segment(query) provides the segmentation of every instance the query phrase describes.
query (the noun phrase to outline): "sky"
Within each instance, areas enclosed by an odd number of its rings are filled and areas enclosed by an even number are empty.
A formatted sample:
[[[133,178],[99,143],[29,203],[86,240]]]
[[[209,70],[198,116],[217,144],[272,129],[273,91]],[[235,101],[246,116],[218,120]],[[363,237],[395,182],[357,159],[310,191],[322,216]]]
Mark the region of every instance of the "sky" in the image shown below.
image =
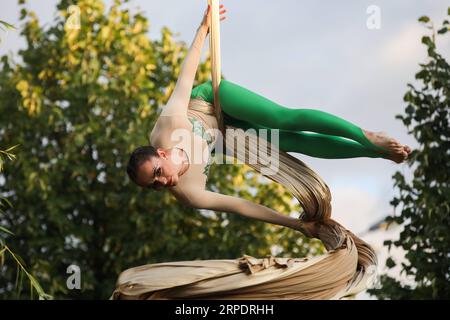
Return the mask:
[[[228,10],[227,19],[221,23],[222,74],[229,80],[290,108],[313,108],[336,115],[370,131],[384,131],[401,142],[414,148],[418,146],[414,138],[395,116],[402,113],[406,106],[402,99],[409,82],[414,83],[414,75],[419,69],[419,63],[426,61],[426,51],[420,40],[422,36],[431,33],[416,20],[423,15],[427,15],[439,26],[446,16],[448,1],[438,0],[384,0],[376,1],[354,0],[343,1],[321,0],[261,0],[222,0]],[[399,164],[379,158],[325,159],[314,158],[301,154],[293,154],[305,162],[323,178],[330,188],[332,195],[333,217],[355,233],[362,233],[394,210],[389,203],[396,193],[391,176],[398,170],[410,178],[411,171],[406,164]],[[150,22],[149,38],[155,39],[160,37],[161,27],[166,26],[177,34],[176,39],[190,44],[200,23],[207,0],[131,0],[127,6],[134,10],[141,9]],[[36,12],[42,23],[49,23],[56,12],[55,8],[56,0],[28,0],[28,6]],[[0,55],[15,52],[24,46],[24,42],[16,31],[3,32],[0,47]],[[16,0],[1,0],[0,18],[19,26],[19,9]],[[438,50],[450,59],[450,36],[437,41]],[[209,45],[206,41],[204,53]],[[374,21],[379,23],[372,28]]]

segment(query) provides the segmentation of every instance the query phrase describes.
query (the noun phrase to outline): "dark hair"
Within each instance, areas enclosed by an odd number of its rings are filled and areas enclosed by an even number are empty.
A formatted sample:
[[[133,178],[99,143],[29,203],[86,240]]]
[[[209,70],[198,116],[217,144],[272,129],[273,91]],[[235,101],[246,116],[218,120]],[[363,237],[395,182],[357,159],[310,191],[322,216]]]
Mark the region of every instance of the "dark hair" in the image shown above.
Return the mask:
[[[159,157],[159,156],[156,150],[153,146],[147,145],[149,146],[141,146],[135,149],[132,153],[129,160],[127,167],[127,173],[129,177],[133,182],[137,184],[137,173],[140,166],[146,161],[151,159],[151,157]]]

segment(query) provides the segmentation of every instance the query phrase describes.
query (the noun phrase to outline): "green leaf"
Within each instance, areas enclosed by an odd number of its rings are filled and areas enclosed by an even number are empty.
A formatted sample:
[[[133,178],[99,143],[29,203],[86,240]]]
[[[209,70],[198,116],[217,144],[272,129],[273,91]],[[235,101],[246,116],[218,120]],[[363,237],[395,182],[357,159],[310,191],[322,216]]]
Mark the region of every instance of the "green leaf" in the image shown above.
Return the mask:
[[[19,144],[17,144],[7,149],[6,152],[10,152],[15,149],[15,148],[19,146]]]
[[[421,16],[418,20],[419,22],[428,23],[430,20],[431,19],[427,16]]]
[[[400,202],[399,199],[395,198],[394,199],[390,201],[390,204],[395,207],[397,207]]]
[[[388,268],[392,268],[396,266],[396,264],[394,260],[390,257],[386,260],[386,265]]]
[[[436,32],[439,34],[444,34],[450,30],[450,28],[448,27],[443,27]]]
[[[8,29],[17,29],[14,26],[4,21],[0,20],[0,27],[2,27],[2,26]]]
[[[13,208],[13,206],[10,201],[6,198],[2,197],[0,197],[0,206],[5,207],[7,207],[1,202],[6,202],[7,205],[11,208]]]
[[[430,47],[434,47],[434,44],[432,40],[429,36],[423,36],[421,42],[426,45]]]
[[[14,235],[14,233],[13,233],[9,230],[4,227],[0,226],[0,231],[7,233],[11,235]]]

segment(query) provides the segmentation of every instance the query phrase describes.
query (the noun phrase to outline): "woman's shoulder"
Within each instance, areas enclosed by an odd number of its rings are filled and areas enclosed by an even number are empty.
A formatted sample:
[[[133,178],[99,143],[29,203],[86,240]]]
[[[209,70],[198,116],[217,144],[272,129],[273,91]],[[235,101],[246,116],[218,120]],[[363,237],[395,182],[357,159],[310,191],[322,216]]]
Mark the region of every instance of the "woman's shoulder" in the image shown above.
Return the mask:
[[[150,136],[151,136],[159,132],[167,130],[167,129],[180,128],[184,127],[190,124],[189,120],[188,120],[187,116],[177,115],[173,115],[169,116],[163,115],[165,116],[160,116],[156,122],[151,132]]]

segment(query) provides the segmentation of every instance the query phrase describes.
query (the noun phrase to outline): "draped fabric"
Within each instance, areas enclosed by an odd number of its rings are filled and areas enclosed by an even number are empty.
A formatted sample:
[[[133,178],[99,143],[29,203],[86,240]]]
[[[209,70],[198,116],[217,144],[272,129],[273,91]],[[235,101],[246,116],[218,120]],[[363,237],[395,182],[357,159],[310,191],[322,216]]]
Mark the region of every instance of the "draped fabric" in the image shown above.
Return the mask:
[[[327,250],[325,254],[311,258],[287,258],[270,256],[259,258],[246,255],[233,259],[184,261],[157,263],[132,268],[121,272],[111,299],[310,299],[338,299],[353,295],[364,289],[374,280],[377,260],[374,250],[367,244],[337,222],[331,219],[331,192],[322,178],[302,161],[281,150],[275,145],[255,135],[229,125],[223,126],[223,116],[217,95],[220,82],[219,0],[209,0],[212,6],[211,43],[212,74],[215,102],[215,109],[219,129],[225,138],[225,153],[248,165],[263,175],[287,188],[299,202],[303,209],[300,219],[306,236],[320,239]],[[211,113],[198,101],[193,101],[192,109]],[[277,159],[276,169],[266,166]],[[233,134],[225,135],[225,129],[232,129]],[[237,147],[242,141],[246,142]]]
[[[119,285],[113,297],[117,299],[243,299],[330,299],[337,295],[353,276],[353,271],[356,267],[356,248],[349,242],[345,247],[337,251],[332,251],[325,255],[309,259],[301,258],[279,258],[269,257],[258,259],[248,256],[233,260],[214,260],[173,262],[156,264],[130,269],[122,273],[119,279]],[[319,275],[316,270],[322,270]]]

